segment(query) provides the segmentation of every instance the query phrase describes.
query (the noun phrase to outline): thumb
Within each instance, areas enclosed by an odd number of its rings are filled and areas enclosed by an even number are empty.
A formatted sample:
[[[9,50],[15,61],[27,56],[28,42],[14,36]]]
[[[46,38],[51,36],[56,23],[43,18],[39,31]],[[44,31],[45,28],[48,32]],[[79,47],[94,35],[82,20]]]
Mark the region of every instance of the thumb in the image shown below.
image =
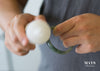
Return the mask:
[[[74,24],[73,19],[68,19],[70,20],[65,21],[60,24],[59,24],[54,28],[53,33],[55,36],[58,36],[66,32],[66,33],[73,29],[75,25],[75,22]]]
[[[25,26],[31,21],[35,19],[35,16],[28,14],[21,14],[17,16],[12,20],[11,24],[12,22],[12,27],[15,33],[18,38],[18,39],[22,44],[24,46],[28,45],[29,42],[25,32]]]
[[[41,20],[46,21],[46,19],[44,15],[40,15],[36,17],[35,16],[35,20]]]

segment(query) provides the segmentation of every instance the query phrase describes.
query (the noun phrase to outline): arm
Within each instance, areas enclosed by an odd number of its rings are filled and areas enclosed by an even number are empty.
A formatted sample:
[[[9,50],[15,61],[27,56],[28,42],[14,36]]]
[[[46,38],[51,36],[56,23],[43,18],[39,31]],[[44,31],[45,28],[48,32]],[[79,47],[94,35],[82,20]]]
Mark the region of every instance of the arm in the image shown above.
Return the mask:
[[[25,8],[24,7],[27,1],[28,0],[0,0],[0,26],[5,32],[5,28],[7,27],[3,27],[3,25],[7,26],[9,22],[9,20],[10,20],[16,15],[21,13],[22,11],[21,7]]]

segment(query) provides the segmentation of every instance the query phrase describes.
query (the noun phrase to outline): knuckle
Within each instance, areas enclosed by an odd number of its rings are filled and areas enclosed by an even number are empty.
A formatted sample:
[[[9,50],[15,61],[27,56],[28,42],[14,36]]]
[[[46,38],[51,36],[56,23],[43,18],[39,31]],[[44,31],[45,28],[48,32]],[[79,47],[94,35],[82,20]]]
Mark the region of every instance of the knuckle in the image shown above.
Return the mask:
[[[36,17],[40,18],[45,18],[45,16],[43,15],[40,15]]]
[[[13,42],[16,42],[17,41],[17,37],[15,35],[12,39]]]
[[[14,19],[16,20],[17,19],[21,18],[21,15],[16,15]]]
[[[18,25],[17,23],[13,23],[13,29],[16,29]]]
[[[90,45],[89,43],[88,48],[92,49],[93,47],[91,43]]]
[[[18,25],[18,21],[24,18],[22,18],[23,16],[21,14],[20,15],[16,15],[14,18],[13,25],[15,29]]]
[[[86,35],[82,38],[85,40],[89,40],[90,38],[90,36]]]
[[[6,40],[5,42],[5,46],[7,44]]]
[[[5,43],[6,47],[8,44],[6,40]]]
[[[84,20],[84,16],[82,15],[78,16],[76,16],[75,19],[76,22],[82,22]]]
[[[11,24],[9,22],[7,25],[8,27],[7,28],[11,27]]]
[[[78,27],[78,30],[86,32],[88,31],[88,27],[84,25],[82,25]]]
[[[16,52],[21,52],[22,51],[19,47],[18,49],[17,47]]]
[[[88,51],[91,52],[95,49],[94,48],[92,44],[90,44],[86,47],[88,47]]]

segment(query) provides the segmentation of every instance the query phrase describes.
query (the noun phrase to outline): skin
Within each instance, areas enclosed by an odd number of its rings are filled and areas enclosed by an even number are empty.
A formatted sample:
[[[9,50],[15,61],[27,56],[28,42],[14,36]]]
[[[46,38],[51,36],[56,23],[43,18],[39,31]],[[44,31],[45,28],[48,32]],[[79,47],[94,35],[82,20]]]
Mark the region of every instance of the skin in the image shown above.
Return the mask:
[[[37,19],[41,19],[45,20],[44,19],[40,17],[42,17],[42,15],[40,15],[36,17],[32,15],[28,14],[18,14],[20,15],[16,15],[10,22],[7,28],[8,29],[6,33],[5,31],[5,43],[8,49],[14,53],[18,55],[22,55],[20,56],[25,55],[31,50],[34,50],[35,46],[35,45],[29,43],[28,39],[25,33],[25,26],[30,22]]]
[[[5,44],[6,46],[9,50],[17,55],[22,56],[28,54],[28,53],[30,50],[34,50],[35,49],[35,45],[34,44],[30,44],[27,37],[26,38],[25,30],[25,26],[30,22],[34,20],[39,19],[45,20],[44,16],[41,15],[37,16],[37,17],[30,14],[26,14],[22,13],[22,11],[27,1],[28,0],[0,0],[0,4],[1,2],[0,7],[0,28],[2,28],[2,29],[5,33]]]
[[[64,22],[56,26],[53,32],[55,36],[59,36],[62,41],[64,46],[67,48],[71,46],[79,45],[75,50],[77,53],[82,54],[93,52],[95,52],[100,51],[100,16],[99,16],[95,14],[88,13],[80,15],[70,18],[72,19],[67,20]]]
[[[5,44],[8,49],[12,52],[18,55],[22,56],[27,54],[30,50],[34,50],[35,49],[35,45],[34,44],[30,44],[26,36],[25,32],[25,28],[28,23],[34,20],[40,19],[45,20],[45,17],[41,15],[37,16],[34,16],[30,14],[23,14],[22,11],[27,1],[28,0],[0,0],[0,28],[2,28],[2,29],[5,33]],[[99,42],[100,44],[100,40],[99,38],[100,34],[99,30],[100,32],[100,16],[93,14],[87,13],[89,14],[84,14],[76,16],[56,26],[53,32],[55,35],[56,36],[60,36],[61,39],[65,47],[73,46],[79,44],[80,46],[76,48],[76,52],[81,54],[85,53],[94,52],[100,51],[100,47],[98,46],[100,46]]]

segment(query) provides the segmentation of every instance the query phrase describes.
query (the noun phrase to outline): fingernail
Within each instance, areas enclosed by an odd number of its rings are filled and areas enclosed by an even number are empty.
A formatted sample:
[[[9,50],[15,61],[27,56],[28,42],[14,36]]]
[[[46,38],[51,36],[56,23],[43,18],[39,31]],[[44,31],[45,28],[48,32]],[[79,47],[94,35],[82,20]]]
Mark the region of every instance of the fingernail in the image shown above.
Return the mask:
[[[53,31],[53,33],[56,37],[58,35],[58,31],[60,30],[55,27]]]
[[[33,50],[35,49],[35,48],[34,46],[29,49]]]

